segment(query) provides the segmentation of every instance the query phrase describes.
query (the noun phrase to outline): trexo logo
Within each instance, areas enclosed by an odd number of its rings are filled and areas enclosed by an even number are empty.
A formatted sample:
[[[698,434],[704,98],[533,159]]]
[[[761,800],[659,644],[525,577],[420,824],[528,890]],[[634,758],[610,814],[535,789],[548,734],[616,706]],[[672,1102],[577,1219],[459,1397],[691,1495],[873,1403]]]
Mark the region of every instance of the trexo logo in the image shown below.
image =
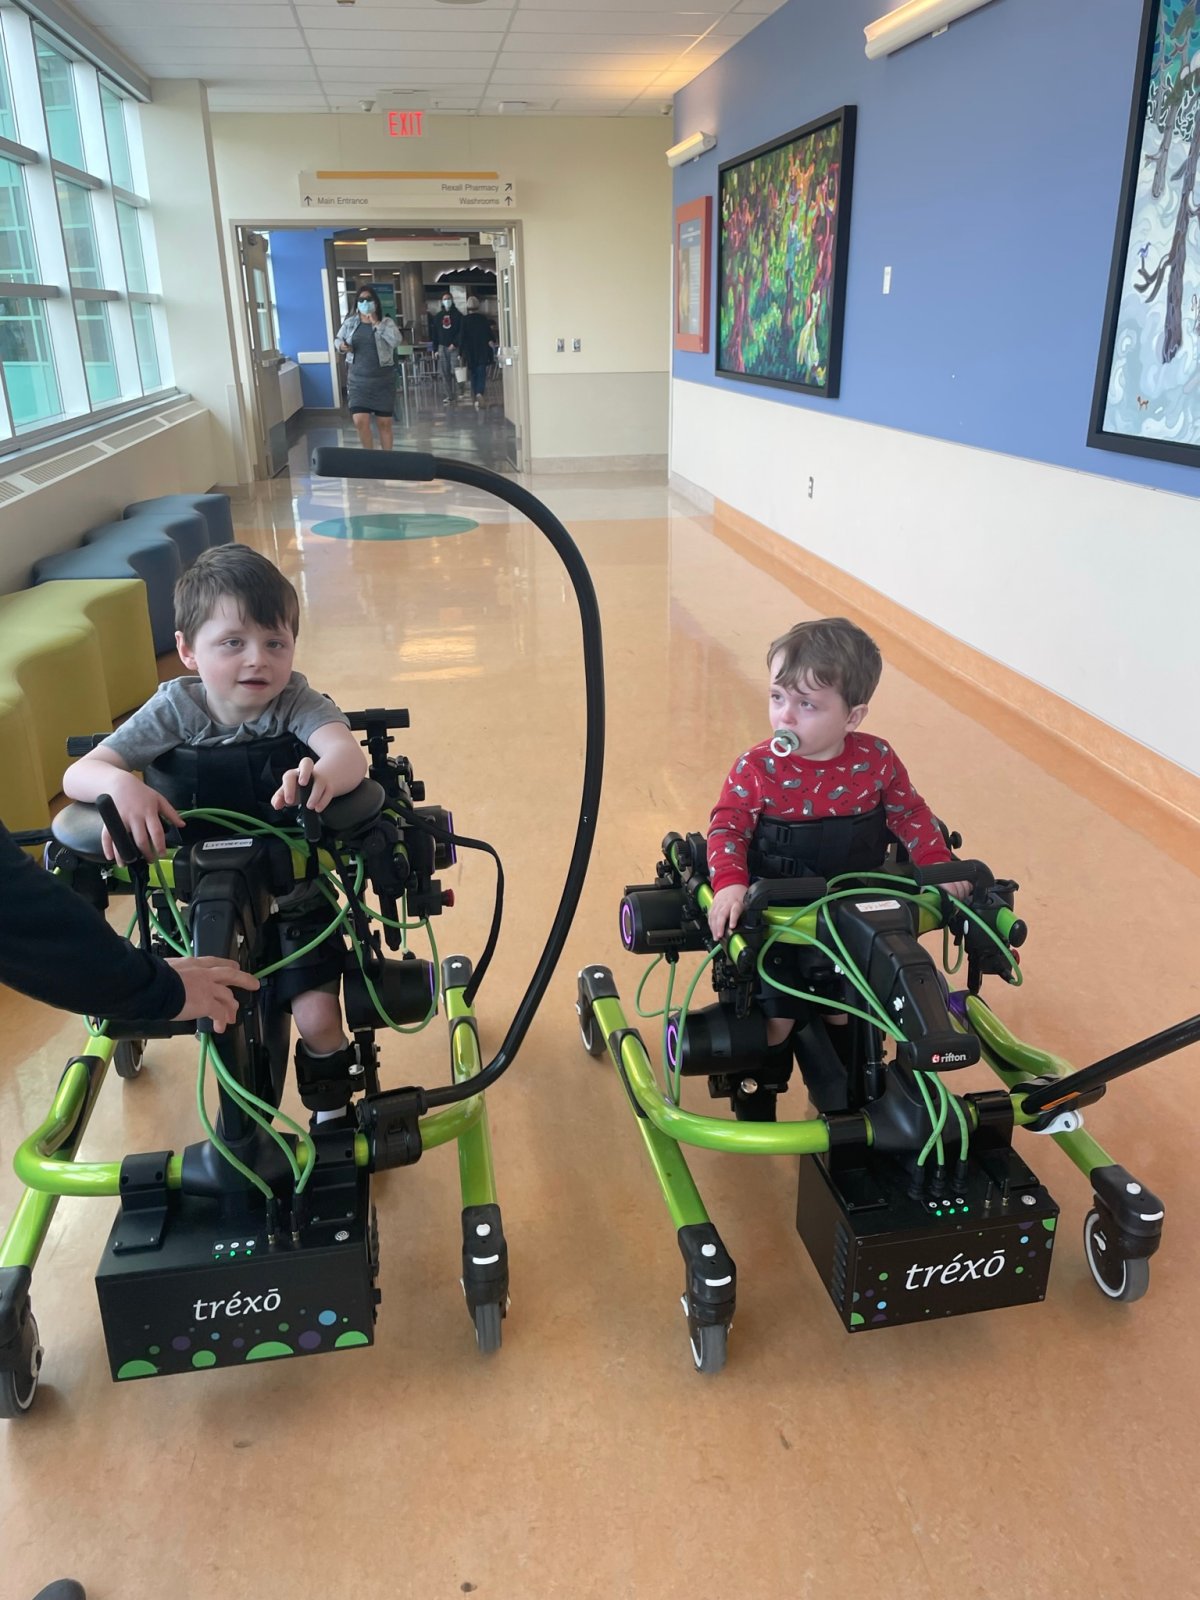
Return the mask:
[[[947,1263],[925,1267],[915,1264],[911,1265],[905,1276],[905,1290],[928,1288],[937,1281],[947,1286],[972,1279],[994,1278],[1002,1273],[1006,1264],[1005,1250],[1001,1248],[987,1256],[975,1260],[967,1259],[959,1252]]]
[[[194,1303],[193,1311],[197,1321],[215,1320],[221,1311],[227,1317],[238,1317],[254,1313],[277,1311],[282,1304],[278,1288],[271,1288],[264,1293],[256,1295],[235,1293],[230,1298],[211,1301],[199,1299]]]

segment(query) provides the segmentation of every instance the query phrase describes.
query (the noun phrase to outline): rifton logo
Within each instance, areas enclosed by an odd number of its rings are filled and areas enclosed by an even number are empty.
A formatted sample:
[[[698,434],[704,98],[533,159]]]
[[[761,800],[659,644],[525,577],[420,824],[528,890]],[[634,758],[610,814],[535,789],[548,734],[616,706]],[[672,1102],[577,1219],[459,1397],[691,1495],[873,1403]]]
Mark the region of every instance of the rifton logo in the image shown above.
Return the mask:
[[[943,1065],[966,1064],[968,1060],[967,1054],[947,1051],[940,1054],[931,1055],[931,1063],[934,1065],[945,1064]]]

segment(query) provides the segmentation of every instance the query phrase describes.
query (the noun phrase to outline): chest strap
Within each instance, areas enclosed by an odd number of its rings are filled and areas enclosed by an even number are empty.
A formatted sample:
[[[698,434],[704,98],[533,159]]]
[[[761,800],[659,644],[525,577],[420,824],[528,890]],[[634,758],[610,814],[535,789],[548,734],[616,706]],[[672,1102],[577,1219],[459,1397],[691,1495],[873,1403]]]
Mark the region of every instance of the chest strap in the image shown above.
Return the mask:
[[[784,821],[764,816],[759,819],[748,853],[748,867],[752,877],[772,878],[811,875],[830,877],[842,872],[871,870],[882,865],[893,839],[887,827],[884,808],[878,807],[863,815]]]
[[[203,747],[176,747],[149,765],[143,775],[147,784],[165,797],[178,810],[202,807],[237,811],[253,815],[263,813],[286,771],[296,766],[301,757],[310,753],[301,741],[290,734],[235,744]]]

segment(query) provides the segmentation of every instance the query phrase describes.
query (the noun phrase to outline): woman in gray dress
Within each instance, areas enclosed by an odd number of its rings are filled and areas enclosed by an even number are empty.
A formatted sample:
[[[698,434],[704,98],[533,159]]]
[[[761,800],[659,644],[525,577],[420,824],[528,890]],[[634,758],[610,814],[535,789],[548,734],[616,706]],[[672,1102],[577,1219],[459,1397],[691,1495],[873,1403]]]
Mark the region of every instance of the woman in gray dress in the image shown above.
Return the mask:
[[[384,315],[378,295],[370,287],[360,287],[357,293],[357,309],[345,319],[336,336],[337,349],[346,355],[348,371],[348,406],[362,445],[369,450],[373,446],[370,418],[375,417],[381,449],[391,450],[393,441],[393,417],[396,383],[396,349],[400,332],[394,320]]]

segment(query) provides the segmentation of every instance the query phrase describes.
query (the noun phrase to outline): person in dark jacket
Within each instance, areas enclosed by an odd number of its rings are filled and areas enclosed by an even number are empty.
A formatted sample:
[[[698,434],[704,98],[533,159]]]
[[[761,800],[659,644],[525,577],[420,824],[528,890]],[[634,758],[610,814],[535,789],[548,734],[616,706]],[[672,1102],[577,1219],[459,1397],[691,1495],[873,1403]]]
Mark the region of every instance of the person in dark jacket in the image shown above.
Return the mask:
[[[462,322],[459,341],[459,349],[463,362],[469,373],[475,410],[480,408],[486,385],[488,370],[492,358],[491,341],[491,325],[487,317],[480,311],[478,300],[473,296],[467,299],[467,313]]]
[[[111,928],[100,913],[54,875],[41,869],[16,843],[0,821],[0,982],[35,999],[72,1012],[119,1020],[186,1021],[209,1016],[217,1033],[236,1020],[239,990],[256,991],[260,982],[229,959],[210,957],[189,957],[165,960],[131,945]],[[58,1579],[40,1591],[34,1600],[87,1600],[83,1586],[73,1579]]]
[[[136,948],[118,935],[92,906],[50,873],[42,870],[16,843],[0,821],[0,982],[31,997],[64,1010],[119,1020],[187,1021],[210,1016],[218,1033],[237,1019],[239,990],[254,991],[259,981],[228,959],[213,957],[163,958]]]
[[[454,405],[457,399],[457,381],[454,370],[458,362],[458,348],[463,319],[462,315],[454,304],[450,291],[446,290],[442,296],[439,308],[429,315],[429,333],[445,390],[443,404]]]

